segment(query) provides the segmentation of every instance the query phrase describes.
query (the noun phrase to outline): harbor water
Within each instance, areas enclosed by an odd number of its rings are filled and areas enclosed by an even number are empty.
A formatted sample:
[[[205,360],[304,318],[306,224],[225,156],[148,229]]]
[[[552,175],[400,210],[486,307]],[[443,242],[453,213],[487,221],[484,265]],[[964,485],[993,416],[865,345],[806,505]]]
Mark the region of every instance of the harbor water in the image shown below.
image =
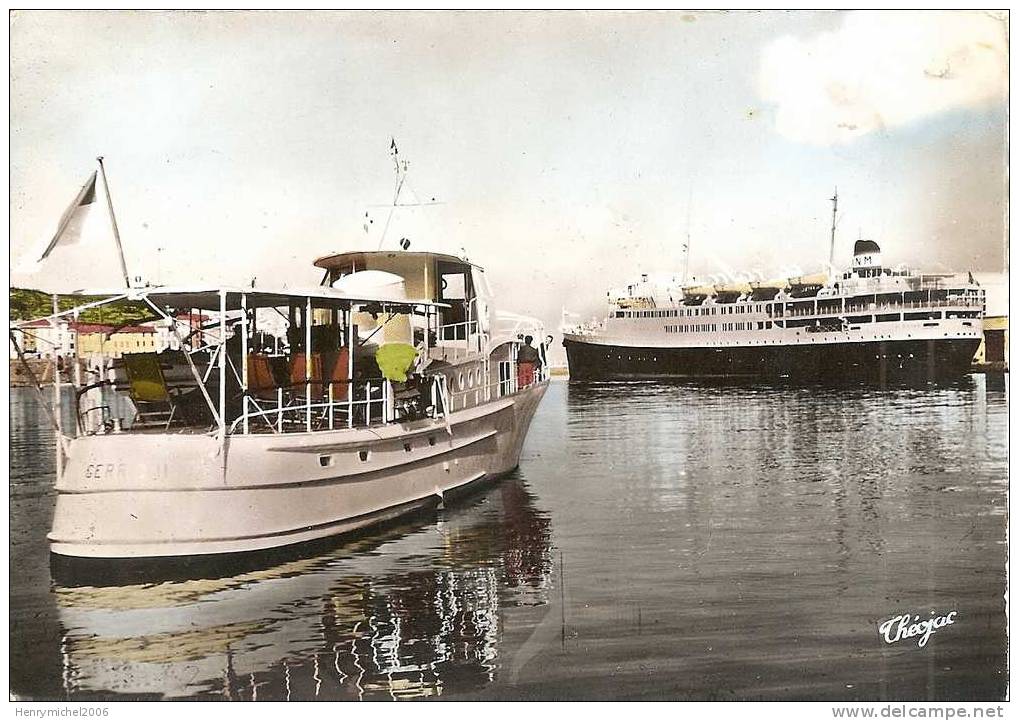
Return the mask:
[[[581,385],[554,381],[533,422],[517,472],[451,503],[344,542],[275,563],[170,579],[57,581],[52,577],[46,539],[54,510],[54,438],[29,389],[12,389],[10,415],[11,693],[29,699],[140,699],[333,700],[382,699],[999,700],[1006,693],[1007,380],[975,374],[949,387],[922,389],[819,389],[643,383]],[[916,635],[889,643],[881,624],[905,613],[922,620],[953,615],[922,644]]]

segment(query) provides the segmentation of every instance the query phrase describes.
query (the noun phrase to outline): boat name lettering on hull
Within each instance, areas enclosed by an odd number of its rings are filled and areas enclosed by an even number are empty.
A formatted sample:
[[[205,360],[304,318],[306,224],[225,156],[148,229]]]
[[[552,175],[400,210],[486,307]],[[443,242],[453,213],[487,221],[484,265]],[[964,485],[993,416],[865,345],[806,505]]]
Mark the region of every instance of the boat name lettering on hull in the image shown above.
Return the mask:
[[[84,478],[94,480],[101,480],[104,478],[108,478],[114,475],[123,476],[126,470],[126,465],[122,463],[118,464],[106,463],[97,463],[87,465],[84,472]]]

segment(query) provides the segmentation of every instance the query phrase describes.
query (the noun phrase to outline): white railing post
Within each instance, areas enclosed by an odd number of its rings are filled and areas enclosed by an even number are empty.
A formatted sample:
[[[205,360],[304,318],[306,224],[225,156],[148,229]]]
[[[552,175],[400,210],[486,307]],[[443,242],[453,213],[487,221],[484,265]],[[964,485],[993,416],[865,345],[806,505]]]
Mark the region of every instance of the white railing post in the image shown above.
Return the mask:
[[[312,367],[311,338],[312,303],[310,295],[306,302],[305,329],[305,366],[306,408],[306,429],[309,433],[312,428],[311,389],[311,373]]]
[[[353,304],[350,304],[346,310],[347,316],[347,347],[348,351],[347,366],[347,399],[348,421],[348,428],[353,428],[353,415],[355,388],[353,381],[354,354],[355,348],[354,339]]]
[[[59,363],[62,345],[59,341],[59,331],[56,317],[59,312],[59,302],[58,295],[54,294],[52,298],[53,316],[50,321],[50,325],[53,339],[52,347],[53,389],[53,403],[56,431],[56,475],[58,482],[63,474],[63,464],[64,460],[63,449],[62,411],[61,404],[61,379]]]
[[[334,391],[332,382],[330,381],[328,393],[328,411],[329,415],[328,422],[328,428],[333,431],[334,427]]]
[[[225,290],[220,290],[220,314],[219,323],[220,339],[218,364],[219,372],[219,389],[218,400],[220,420],[219,429],[220,444],[225,443],[226,427],[226,373],[227,369],[226,362],[226,321],[227,299]]]

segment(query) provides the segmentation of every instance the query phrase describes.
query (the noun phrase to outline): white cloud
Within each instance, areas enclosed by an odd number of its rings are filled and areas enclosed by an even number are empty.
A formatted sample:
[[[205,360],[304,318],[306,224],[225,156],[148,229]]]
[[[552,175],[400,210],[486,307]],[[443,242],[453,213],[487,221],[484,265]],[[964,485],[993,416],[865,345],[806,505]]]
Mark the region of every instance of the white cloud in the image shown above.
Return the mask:
[[[1002,98],[1006,90],[1007,54],[1006,17],[974,11],[959,11],[849,12],[839,30],[804,39],[786,35],[765,46],[761,60],[759,87],[762,99],[774,105],[776,130],[790,139],[820,145],[847,142],[870,132],[903,125],[950,110],[980,106]]]

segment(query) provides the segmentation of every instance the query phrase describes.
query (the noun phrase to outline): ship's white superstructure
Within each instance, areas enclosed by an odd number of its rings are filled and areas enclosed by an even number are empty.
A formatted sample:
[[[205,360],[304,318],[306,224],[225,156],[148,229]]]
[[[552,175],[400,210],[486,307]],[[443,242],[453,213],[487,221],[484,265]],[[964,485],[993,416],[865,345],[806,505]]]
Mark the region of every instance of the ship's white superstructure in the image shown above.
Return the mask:
[[[878,244],[864,239],[855,244],[853,266],[835,277],[822,274],[764,282],[685,285],[654,283],[648,276],[609,297],[610,309],[603,321],[566,328],[564,334],[572,378],[585,379],[670,376],[824,377],[849,379],[926,373],[941,377],[964,373],[982,336],[984,292],[977,284],[950,276],[883,267]]]

